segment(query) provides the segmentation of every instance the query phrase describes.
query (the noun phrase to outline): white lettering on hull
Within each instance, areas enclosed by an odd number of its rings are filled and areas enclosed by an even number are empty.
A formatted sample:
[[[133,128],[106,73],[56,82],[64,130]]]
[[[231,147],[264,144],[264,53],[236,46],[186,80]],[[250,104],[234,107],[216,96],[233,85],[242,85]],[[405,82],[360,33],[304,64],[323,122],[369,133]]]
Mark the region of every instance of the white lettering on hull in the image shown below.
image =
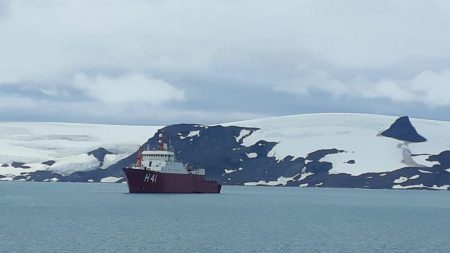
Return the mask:
[[[156,183],[157,179],[157,174],[154,174],[148,173],[145,175],[144,182],[148,183],[146,182],[149,182]]]

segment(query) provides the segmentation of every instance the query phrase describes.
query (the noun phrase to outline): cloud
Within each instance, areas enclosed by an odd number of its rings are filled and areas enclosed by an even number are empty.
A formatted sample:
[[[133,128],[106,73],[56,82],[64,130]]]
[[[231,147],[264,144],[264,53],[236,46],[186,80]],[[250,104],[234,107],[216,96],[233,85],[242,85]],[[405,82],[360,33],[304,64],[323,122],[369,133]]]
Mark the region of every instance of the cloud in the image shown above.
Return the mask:
[[[132,104],[145,105],[157,105],[173,101],[181,101],[185,100],[184,91],[178,89],[163,80],[137,73],[132,73],[113,77],[111,76],[97,75],[93,77],[82,74],[76,75],[74,79],[74,86],[86,92],[92,98],[110,106],[112,105],[121,106]]]
[[[0,20],[8,14],[10,5],[10,0],[4,0],[0,1]]]
[[[352,110],[354,101],[364,102],[366,112],[376,112],[381,100],[404,105],[403,114],[414,114],[417,105],[442,108],[450,105],[446,95],[450,88],[446,88],[447,72],[450,68],[450,14],[450,2],[435,0],[398,1],[394,0],[367,1],[301,0],[271,1],[218,1],[196,0],[183,4],[176,0],[159,1],[123,0],[0,1],[0,89],[0,93],[5,92],[11,96],[23,96],[37,104],[47,104],[48,108],[42,106],[58,119],[60,111],[50,109],[56,102],[71,108],[72,119],[82,120],[87,105],[97,108],[100,113],[114,112],[115,117],[126,119],[130,115],[139,114],[144,106],[163,106],[168,115],[177,115],[179,121],[190,118],[201,112],[212,120],[221,118],[214,115],[226,113],[238,119],[243,115],[280,114],[310,111],[330,111],[336,107],[328,98],[350,98],[345,110]],[[285,93],[309,94],[310,100],[286,101]],[[20,93],[4,90],[13,85],[17,86]],[[129,96],[129,90],[139,91]],[[449,118],[441,113],[437,117]],[[317,106],[317,100],[325,101]]]
[[[290,57],[289,61],[301,61],[305,55],[337,68],[350,69],[379,68],[383,69],[398,68],[398,64],[409,65],[411,61],[438,60],[450,58],[450,36],[447,29],[450,24],[450,1],[379,1],[370,3],[355,1],[260,1],[193,1],[188,5],[180,5],[178,1],[139,1],[101,0],[93,2],[87,0],[67,1],[12,1],[7,21],[0,23],[0,33],[5,35],[0,42],[0,82],[14,82],[38,78],[51,78],[57,75],[75,73],[93,69],[131,71],[182,71],[195,72],[212,71],[212,64],[228,64],[228,55],[249,56],[250,61],[263,57],[267,58]],[[240,60],[233,62],[239,70]],[[257,61],[250,64],[262,64]],[[271,62],[265,62],[270,68]]]
[[[2,112],[5,114],[7,110],[16,109],[20,109],[32,111],[35,107],[36,109],[37,102],[34,100],[27,98],[16,96],[6,96],[0,95],[0,109],[5,111]]]
[[[421,73],[409,82],[410,84],[410,89],[419,95],[415,98],[419,101],[422,101],[427,104],[436,107],[446,106],[450,106],[450,70],[445,70],[440,72],[426,71]]]
[[[355,77],[342,80],[333,77],[328,73],[324,71],[314,71],[310,70],[308,74],[300,78],[293,79],[275,86],[274,91],[305,95],[310,95],[315,91],[319,91],[330,95],[334,97],[367,98],[376,98],[387,99],[397,103],[420,103],[430,107],[441,107],[450,106],[450,70],[444,70],[439,72],[429,71],[422,72],[415,76],[405,79],[384,78],[379,80],[373,81],[369,80],[365,77]]]

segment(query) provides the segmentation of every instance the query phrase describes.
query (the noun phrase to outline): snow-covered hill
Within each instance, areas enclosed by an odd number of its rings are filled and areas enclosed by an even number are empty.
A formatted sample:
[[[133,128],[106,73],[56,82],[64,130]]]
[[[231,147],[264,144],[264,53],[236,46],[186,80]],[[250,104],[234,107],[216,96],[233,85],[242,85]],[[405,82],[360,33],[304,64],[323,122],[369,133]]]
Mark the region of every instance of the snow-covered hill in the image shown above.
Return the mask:
[[[50,170],[65,175],[78,171],[97,169],[101,163],[95,156],[88,153],[101,147],[110,151],[104,158],[103,167],[111,165],[133,153],[140,144],[156,132],[159,127],[155,126],[130,126],[68,123],[46,123],[15,122],[11,123],[0,123],[0,166],[0,180],[11,180],[16,177],[40,170]]]
[[[179,159],[194,166],[205,168],[209,177],[221,180],[224,184],[288,186],[418,189],[450,189],[450,122],[403,118],[390,116],[357,114],[307,114],[236,122],[213,126],[186,124],[173,125],[162,128],[158,127],[123,126],[47,123],[0,123],[0,165],[0,180],[105,182],[124,182],[121,168],[133,162],[135,158],[134,152],[141,143],[155,147],[158,128],[169,139],[176,150]]]
[[[346,151],[324,157],[321,161],[332,162],[334,167],[330,170],[330,174],[347,173],[353,175],[358,175],[369,172],[383,172],[395,170],[408,166],[431,166],[437,163],[428,161],[428,154],[437,154],[445,150],[450,150],[450,122],[446,122],[416,119],[411,119],[412,125],[429,141],[417,143],[389,138],[379,134],[388,129],[399,117],[390,116],[359,114],[308,114],[265,119],[244,121],[225,124],[260,128],[255,133],[244,139],[243,146],[249,146],[260,140],[270,141],[279,143],[270,151],[269,156],[273,156],[280,161],[291,154],[294,158],[305,157],[313,151],[335,148]],[[425,154],[409,159],[410,153],[419,154]],[[347,163],[352,159],[356,163]]]

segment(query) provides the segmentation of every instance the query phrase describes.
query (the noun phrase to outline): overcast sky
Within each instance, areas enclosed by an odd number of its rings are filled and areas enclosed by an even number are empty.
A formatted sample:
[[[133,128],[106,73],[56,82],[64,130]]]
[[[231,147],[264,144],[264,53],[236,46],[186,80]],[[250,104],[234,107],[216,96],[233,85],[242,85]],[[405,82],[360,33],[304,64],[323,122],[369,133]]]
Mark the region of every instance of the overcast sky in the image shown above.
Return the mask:
[[[124,0],[0,0],[0,121],[56,121],[126,124],[216,123],[270,116],[322,112],[356,112],[411,116],[431,119],[450,120],[450,1],[418,0],[337,1],[333,0],[289,1],[206,0],[202,1]]]

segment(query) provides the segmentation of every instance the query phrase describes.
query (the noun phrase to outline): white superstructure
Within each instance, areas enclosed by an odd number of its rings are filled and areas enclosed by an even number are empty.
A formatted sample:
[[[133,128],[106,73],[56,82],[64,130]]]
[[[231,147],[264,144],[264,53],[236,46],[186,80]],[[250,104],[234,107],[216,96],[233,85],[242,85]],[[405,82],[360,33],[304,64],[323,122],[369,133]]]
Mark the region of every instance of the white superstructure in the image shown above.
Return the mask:
[[[168,150],[167,144],[163,142],[162,138],[162,134],[159,134],[159,148],[154,150],[149,150],[139,151],[136,164],[136,168],[141,169],[159,172],[167,173],[184,174],[188,174],[205,175],[205,169],[197,169],[195,170],[191,169],[186,165],[180,162],[176,161],[175,154],[174,152]]]

